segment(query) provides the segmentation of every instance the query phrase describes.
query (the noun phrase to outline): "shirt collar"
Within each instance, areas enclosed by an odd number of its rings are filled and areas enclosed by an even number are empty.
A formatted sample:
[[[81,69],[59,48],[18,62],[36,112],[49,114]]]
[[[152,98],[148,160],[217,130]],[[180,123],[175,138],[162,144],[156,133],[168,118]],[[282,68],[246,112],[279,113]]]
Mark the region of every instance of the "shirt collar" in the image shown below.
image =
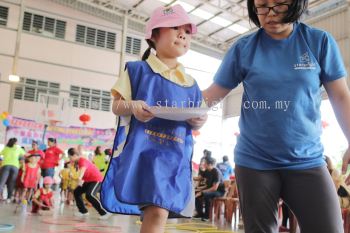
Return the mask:
[[[146,61],[150,66],[153,71],[153,72],[158,73],[164,76],[167,76],[168,73],[173,70],[176,72],[176,76],[181,79],[185,79],[186,76],[185,71],[185,70],[182,64],[178,63],[177,63],[176,67],[172,69],[170,68],[165,64],[157,57],[152,53],[150,53],[150,54]]]

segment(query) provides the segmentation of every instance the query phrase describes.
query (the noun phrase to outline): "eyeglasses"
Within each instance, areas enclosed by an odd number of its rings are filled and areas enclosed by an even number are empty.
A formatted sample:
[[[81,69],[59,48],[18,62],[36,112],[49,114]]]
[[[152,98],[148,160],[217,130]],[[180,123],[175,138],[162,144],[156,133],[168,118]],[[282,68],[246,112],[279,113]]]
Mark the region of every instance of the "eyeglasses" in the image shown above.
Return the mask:
[[[255,13],[258,15],[265,15],[269,14],[269,13],[272,8],[273,12],[274,12],[278,14],[281,13],[285,13],[289,11],[289,4],[285,4],[284,3],[269,7],[255,7]]]

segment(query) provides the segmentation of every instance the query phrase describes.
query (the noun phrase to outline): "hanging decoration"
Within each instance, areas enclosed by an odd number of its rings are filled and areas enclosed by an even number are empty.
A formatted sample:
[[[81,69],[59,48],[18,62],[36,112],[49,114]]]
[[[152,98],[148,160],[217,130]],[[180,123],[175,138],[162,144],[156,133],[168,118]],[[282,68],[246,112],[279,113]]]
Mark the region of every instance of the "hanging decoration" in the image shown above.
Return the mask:
[[[91,119],[90,115],[89,115],[85,113],[81,115],[80,114],[79,120],[84,124],[82,125],[87,125],[87,124]]]
[[[192,130],[192,134],[195,138],[196,137],[200,135],[200,131],[198,130]]]
[[[324,129],[329,126],[329,123],[323,120],[322,120],[321,124],[322,122],[322,128]]]
[[[0,119],[1,119],[3,124],[5,127],[9,127],[10,125],[10,121],[11,117],[8,112],[4,111],[4,113],[3,111],[1,115],[0,113]]]

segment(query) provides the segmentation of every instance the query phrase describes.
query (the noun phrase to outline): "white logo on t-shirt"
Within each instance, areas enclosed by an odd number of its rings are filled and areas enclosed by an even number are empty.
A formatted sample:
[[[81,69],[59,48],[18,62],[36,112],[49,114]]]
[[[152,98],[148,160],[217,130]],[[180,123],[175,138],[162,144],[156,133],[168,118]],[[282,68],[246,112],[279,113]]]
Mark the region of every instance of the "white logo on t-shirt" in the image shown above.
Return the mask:
[[[312,63],[308,52],[304,52],[299,58],[299,59],[298,63],[294,64],[294,70],[301,70],[312,69],[316,69],[316,65],[313,61]]]

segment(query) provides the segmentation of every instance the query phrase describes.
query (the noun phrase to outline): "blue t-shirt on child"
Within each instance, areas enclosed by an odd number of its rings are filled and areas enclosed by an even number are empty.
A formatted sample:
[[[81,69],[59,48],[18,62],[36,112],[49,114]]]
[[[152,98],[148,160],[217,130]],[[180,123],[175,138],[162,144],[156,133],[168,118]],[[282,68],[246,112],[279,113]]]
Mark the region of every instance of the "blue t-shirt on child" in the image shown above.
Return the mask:
[[[281,169],[307,169],[324,165],[323,154],[323,148],[320,138],[322,129],[320,112],[321,96],[321,84],[347,76],[346,71],[338,48],[335,41],[331,35],[324,31],[310,27],[302,23],[295,23],[293,31],[289,37],[281,40],[272,39],[263,29],[240,39],[230,48],[214,78],[215,83],[225,88],[232,89],[242,82],[244,90],[242,98],[241,115],[239,123],[240,132],[234,152],[236,165],[262,170]]]

